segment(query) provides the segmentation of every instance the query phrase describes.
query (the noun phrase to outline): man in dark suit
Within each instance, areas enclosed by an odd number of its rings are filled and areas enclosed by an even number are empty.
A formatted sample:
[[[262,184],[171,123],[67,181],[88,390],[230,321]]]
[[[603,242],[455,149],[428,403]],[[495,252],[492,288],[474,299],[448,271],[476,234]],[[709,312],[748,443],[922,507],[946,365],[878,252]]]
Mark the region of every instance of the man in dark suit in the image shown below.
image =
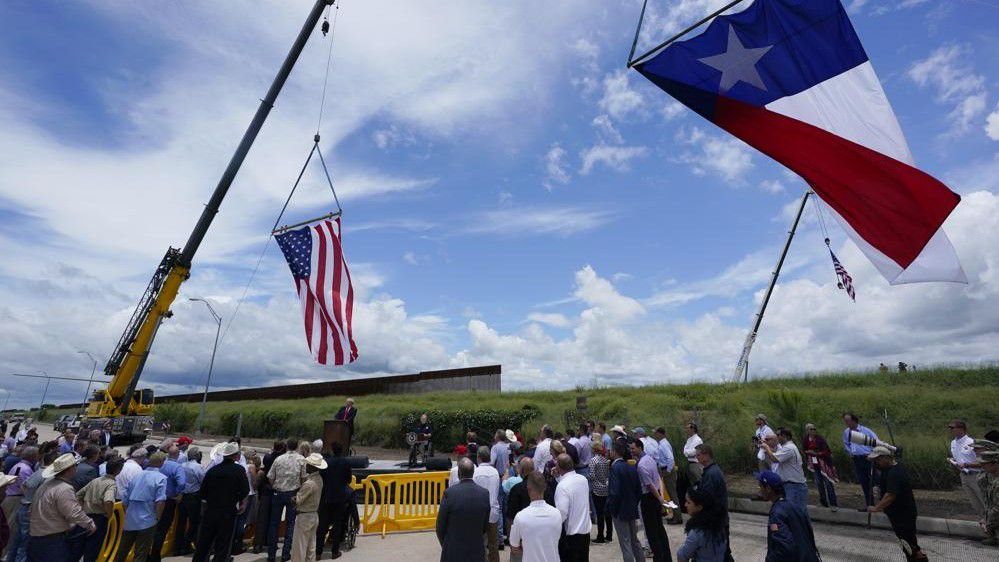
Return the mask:
[[[352,436],[354,432],[354,422],[357,411],[355,407],[353,398],[347,398],[344,406],[339,409],[334,419],[342,421],[346,421],[349,427]]]
[[[442,498],[436,522],[436,533],[442,547],[441,562],[485,562],[484,536],[489,525],[490,507],[489,492],[475,483],[472,479],[475,467],[469,458],[463,458],[458,461],[458,471],[459,483],[446,489]]]
[[[331,454],[323,455],[328,467],[320,472],[323,480],[322,497],[319,508],[319,522],[317,532],[316,560],[320,559],[331,527],[334,531],[331,540],[332,560],[341,557],[340,547],[344,534],[344,528],[348,512],[349,498],[353,491],[349,486],[352,479],[352,472],[349,462],[344,458],[342,445],[335,441],[331,446]]]

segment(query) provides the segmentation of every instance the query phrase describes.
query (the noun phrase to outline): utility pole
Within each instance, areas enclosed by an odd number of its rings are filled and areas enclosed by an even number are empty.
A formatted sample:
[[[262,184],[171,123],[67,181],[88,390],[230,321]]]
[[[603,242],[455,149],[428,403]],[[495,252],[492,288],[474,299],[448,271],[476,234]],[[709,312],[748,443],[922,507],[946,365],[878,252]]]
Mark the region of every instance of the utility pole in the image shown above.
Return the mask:
[[[802,199],[791,227],[785,244],[771,278],[770,282],[756,317],[752,328],[746,338],[743,349],[735,369],[733,378],[733,382],[748,382],[748,363],[751,350],[756,338],[766,309],[776,284],[782,267],[794,236],[807,201],[812,192],[806,191]]]
[[[5,412],[7,411],[8,404],[11,396],[11,392],[7,389],[0,389],[4,391],[7,395],[5,399],[3,409],[2,411]]]
[[[51,379],[46,375],[46,381],[45,388],[41,400],[39,410],[39,417],[44,408],[45,400]]]
[[[217,314],[209,302],[202,298],[189,298],[190,301],[204,302],[217,324],[217,329],[204,391],[198,421],[198,428],[199,434],[204,434],[204,424],[206,417],[206,406],[213,366],[218,344],[222,321],[222,317]]]
[[[86,351],[77,351],[78,354],[85,354],[92,360],[93,364],[92,370],[88,384],[81,407],[80,413],[81,415],[86,411],[88,400],[89,402],[91,388],[93,383],[93,378],[95,374],[98,361],[93,355]]]

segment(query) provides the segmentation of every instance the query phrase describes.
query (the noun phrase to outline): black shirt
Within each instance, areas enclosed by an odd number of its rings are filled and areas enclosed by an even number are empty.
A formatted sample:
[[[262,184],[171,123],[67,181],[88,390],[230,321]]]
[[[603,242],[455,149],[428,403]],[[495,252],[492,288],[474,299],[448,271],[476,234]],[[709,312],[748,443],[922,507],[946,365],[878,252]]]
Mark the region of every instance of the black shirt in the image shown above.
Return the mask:
[[[698,489],[702,490],[712,497],[724,511],[728,512],[728,502],[727,485],[725,481],[724,476],[717,464],[713,463],[704,468],[701,479],[697,485]]]
[[[327,463],[327,468],[320,471],[323,480],[322,499],[322,503],[329,503],[340,504],[346,501],[350,496],[348,492],[350,483],[352,479],[352,470],[348,461],[343,457],[335,457],[331,455],[323,455]]]
[[[511,487],[510,491],[507,498],[507,509],[505,517],[512,520],[520,511],[530,505],[531,501],[528,491],[526,481],[521,481]]]
[[[249,487],[246,469],[230,459],[224,459],[222,463],[211,468],[206,474],[201,486],[202,499],[206,504],[206,508],[224,511],[230,510],[235,511],[238,503],[242,501],[249,493]]]
[[[894,494],[895,500],[883,511],[891,518],[902,517],[915,518],[917,514],[916,505],[911,484],[906,470],[902,465],[897,464],[881,471],[882,487],[882,498],[886,492]]]
[[[423,424],[419,424],[416,430],[416,434],[428,435],[432,435],[432,427],[429,422]]]

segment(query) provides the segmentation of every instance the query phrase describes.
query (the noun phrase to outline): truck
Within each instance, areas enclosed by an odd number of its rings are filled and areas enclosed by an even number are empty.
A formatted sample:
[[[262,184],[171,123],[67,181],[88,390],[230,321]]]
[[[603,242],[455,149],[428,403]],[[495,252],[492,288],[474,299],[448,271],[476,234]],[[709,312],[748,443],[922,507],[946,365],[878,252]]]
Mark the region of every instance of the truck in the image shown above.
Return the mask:
[[[183,248],[170,247],[156,269],[104,369],[104,374],[111,379],[106,388],[93,391],[80,424],[81,432],[97,429],[110,431],[112,445],[127,444],[143,441],[153,425],[154,393],[152,389],[139,389],[138,384],[157,332],[163,321],[172,317],[171,307],[183,282],[189,278],[193,258],[237,173],[313,30],[327,7],[332,5],[335,0],[316,0],[303,26],[223,173],[210,199]]]

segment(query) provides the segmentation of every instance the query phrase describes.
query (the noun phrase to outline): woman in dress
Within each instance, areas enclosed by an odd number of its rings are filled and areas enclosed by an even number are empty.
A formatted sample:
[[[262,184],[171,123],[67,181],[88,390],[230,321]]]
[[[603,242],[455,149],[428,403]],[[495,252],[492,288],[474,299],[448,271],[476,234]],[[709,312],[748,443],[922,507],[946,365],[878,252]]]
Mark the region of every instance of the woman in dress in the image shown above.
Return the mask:
[[[830,507],[832,511],[837,511],[838,507],[835,486],[838,481],[837,473],[832,461],[832,453],[825,439],[819,435],[814,424],[808,422],[805,426],[805,438],[803,444],[804,452],[807,456],[807,468],[813,475],[813,480],[819,493],[821,505],[825,507]]]

